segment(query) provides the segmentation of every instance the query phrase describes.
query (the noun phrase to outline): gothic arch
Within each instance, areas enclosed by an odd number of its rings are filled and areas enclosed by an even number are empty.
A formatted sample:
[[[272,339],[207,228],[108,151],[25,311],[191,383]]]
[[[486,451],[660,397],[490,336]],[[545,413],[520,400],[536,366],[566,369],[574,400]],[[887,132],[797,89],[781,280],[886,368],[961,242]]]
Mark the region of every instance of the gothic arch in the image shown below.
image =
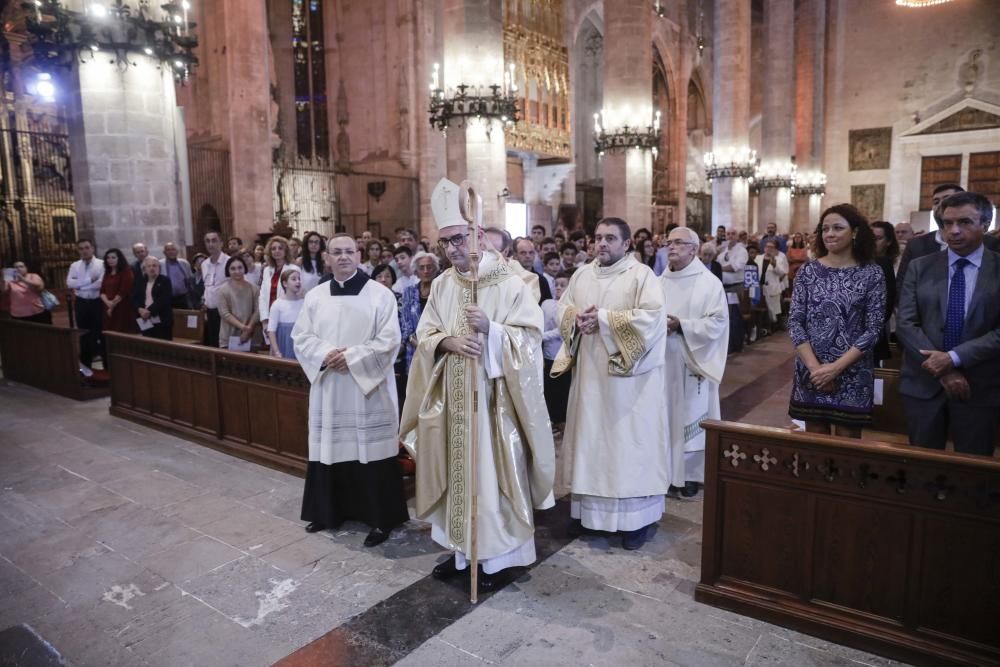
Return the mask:
[[[195,222],[194,239],[196,247],[199,247],[204,235],[210,231],[214,231],[222,233],[221,219],[217,211],[212,205],[205,203],[199,208]]]

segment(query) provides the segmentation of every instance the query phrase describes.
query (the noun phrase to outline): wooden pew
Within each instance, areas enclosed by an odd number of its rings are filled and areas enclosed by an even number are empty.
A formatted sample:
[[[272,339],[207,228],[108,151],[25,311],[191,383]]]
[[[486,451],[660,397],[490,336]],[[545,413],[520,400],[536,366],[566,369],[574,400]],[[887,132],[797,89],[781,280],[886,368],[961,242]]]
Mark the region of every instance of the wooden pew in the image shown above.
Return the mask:
[[[900,372],[898,369],[884,368],[875,368],[874,372],[875,382],[882,386],[882,403],[873,406],[873,416],[872,430],[906,435],[908,431],[906,418],[898,388]]]
[[[156,428],[251,461],[303,476],[308,462],[308,405],[309,383],[297,362],[265,356],[107,332],[105,343],[111,378],[111,414]]]
[[[0,321],[0,357],[5,378],[76,400],[86,400],[109,396],[110,390],[106,383],[88,382],[81,376],[79,369],[80,338],[84,330],[5,319]]]
[[[1000,581],[996,561],[1000,548],[1000,463],[995,459],[706,420],[707,450],[701,581],[696,588],[696,600],[813,634],[833,641],[917,664],[1000,665]]]
[[[172,332],[174,340],[180,342],[192,342],[201,343],[203,339],[205,316],[201,310],[173,309],[173,327]]]

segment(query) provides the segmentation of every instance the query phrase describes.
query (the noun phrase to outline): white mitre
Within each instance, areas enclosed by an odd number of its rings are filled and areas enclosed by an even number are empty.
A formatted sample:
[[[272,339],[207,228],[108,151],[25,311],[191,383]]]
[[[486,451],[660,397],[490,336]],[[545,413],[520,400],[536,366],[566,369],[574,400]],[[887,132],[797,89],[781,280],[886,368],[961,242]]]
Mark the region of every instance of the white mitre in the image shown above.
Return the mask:
[[[437,229],[440,230],[450,226],[467,225],[467,221],[462,218],[459,206],[460,194],[460,186],[443,177],[435,187],[431,196],[431,206]]]

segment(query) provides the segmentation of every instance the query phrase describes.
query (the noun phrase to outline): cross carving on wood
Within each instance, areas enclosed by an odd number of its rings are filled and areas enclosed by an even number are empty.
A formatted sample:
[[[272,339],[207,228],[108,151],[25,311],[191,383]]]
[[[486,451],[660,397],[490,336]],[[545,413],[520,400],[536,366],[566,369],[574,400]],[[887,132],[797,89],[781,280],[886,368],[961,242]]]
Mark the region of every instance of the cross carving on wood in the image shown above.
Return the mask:
[[[753,460],[758,463],[763,471],[769,470],[770,465],[776,464],[778,460],[776,457],[770,456],[769,448],[763,448],[760,454],[754,455]]]
[[[741,460],[745,460],[747,457],[746,453],[740,451],[739,445],[732,443],[729,450],[724,451],[724,457],[729,458],[733,467],[738,467]]]

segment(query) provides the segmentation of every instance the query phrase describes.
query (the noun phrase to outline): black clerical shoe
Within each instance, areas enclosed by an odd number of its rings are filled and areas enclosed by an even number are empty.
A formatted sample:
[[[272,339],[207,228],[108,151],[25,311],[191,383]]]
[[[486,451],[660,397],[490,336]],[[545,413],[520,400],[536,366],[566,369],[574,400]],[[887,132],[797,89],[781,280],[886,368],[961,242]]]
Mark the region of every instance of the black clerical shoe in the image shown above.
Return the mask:
[[[502,571],[492,574],[485,573],[480,567],[477,583],[478,591],[482,593],[487,593],[496,590],[500,585],[500,579]]]
[[[453,553],[447,560],[435,566],[432,571],[432,577],[439,580],[443,580],[451,578],[457,575],[459,572],[456,565],[455,555]]]
[[[623,531],[623,540],[622,545],[625,550],[636,550],[643,546],[647,538],[649,526],[644,526],[646,527],[631,531]]]
[[[688,498],[692,498],[696,496],[699,490],[700,485],[696,482],[686,482],[684,487],[680,489],[680,493],[681,497]]]
[[[388,539],[392,529],[373,528],[365,539],[364,544],[365,547],[373,547],[382,543]]]
[[[309,522],[305,528],[307,533],[314,533],[322,531],[326,529],[325,525],[319,522]]]

